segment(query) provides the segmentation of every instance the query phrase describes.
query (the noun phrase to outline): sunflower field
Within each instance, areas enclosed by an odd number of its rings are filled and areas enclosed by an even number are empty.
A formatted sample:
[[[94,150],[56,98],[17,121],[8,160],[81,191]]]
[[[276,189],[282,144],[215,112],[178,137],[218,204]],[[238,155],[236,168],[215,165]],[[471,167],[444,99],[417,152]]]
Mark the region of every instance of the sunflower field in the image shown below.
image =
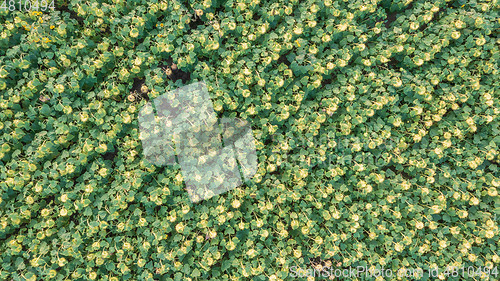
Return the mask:
[[[499,280],[500,162],[500,5],[497,0],[266,0],[92,0],[0,0],[0,280],[409,280]],[[259,165],[253,178],[233,190],[196,203],[190,201],[179,166],[156,167],[145,159],[139,135],[138,112],[149,101],[178,88],[204,80],[218,118],[241,118],[251,124]],[[335,269],[363,268],[364,274],[337,276]],[[390,276],[367,274],[379,270],[395,272]],[[424,274],[395,275],[408,269]]]

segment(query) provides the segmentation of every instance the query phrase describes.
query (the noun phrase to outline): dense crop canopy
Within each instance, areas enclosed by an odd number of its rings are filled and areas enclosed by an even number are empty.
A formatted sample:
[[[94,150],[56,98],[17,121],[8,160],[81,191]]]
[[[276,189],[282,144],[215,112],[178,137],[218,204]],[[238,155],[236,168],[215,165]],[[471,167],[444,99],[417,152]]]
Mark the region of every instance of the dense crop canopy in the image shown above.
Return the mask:
[[[20,10],[16,1],[14,11],[0,10],[0,280],[158,280],[161,276],[171,280],[289,280],[291,268],[369,266],[392,269],[440,267],[439,279],[447,278],[446,267],[481,269],[474,278],[497,279],[499,231],[498,227],[500,138],[499,27],[498,1],[481,0],[463,1],[299,0],[283,1],[239,0],[67,1],[55,0],[54,8],[41,12]],[[138,111],[151,100],[179,87],[204,80],[219,118],[244,118],[253,128],[259,166],[254,177],[243,186],[195,204],[190,202],[179,166],[156,167],[146,160],[139,136]]]

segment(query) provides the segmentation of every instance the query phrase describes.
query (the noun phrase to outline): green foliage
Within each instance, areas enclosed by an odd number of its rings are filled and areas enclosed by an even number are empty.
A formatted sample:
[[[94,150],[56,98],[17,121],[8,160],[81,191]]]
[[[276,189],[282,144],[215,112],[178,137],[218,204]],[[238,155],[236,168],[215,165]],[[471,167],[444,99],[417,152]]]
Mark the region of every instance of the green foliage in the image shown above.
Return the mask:
[[[0,280],[156,280],[163,276],[165,280],[286,280],[291,266],[332,265],[341,268],[364,265],[397,269],[457,266],[498,266],[498,210],[500,122],[499,42],[497,34],[499,26],[498,1],[347,1],[267,1],[253,0],[155,1],[134,0],[94,1],[60,0],[55,3],[56,10],[39,13],[0,11]],[[219,117],[239,117],[252,123],[260,166],[251,183],[197,204],[190,203],[178,166],[155,167],[144,161],[136,114],[147,101],[176,88],[197,81],[205,81]]]

